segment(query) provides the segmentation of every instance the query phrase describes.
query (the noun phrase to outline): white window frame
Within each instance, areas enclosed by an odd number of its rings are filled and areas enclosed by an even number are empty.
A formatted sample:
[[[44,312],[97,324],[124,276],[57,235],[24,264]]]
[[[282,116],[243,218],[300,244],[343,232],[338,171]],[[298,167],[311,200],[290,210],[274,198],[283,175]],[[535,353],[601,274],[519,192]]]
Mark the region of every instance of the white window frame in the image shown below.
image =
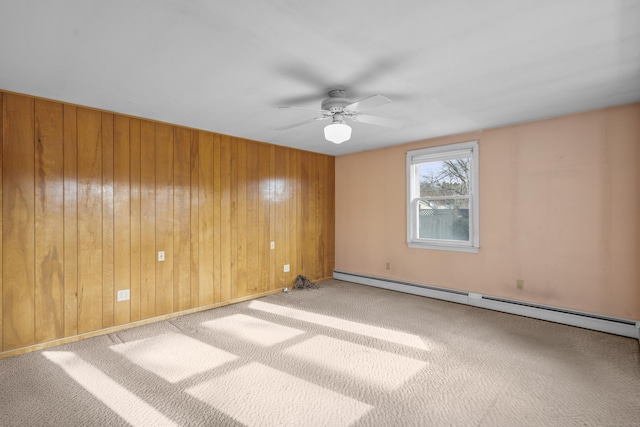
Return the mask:
[[[407,190],[406,204],[407,222],[407,243],[410,248],[415,248],[454,251],[477,253],[479,249],[479,186],[478,153],[478,141],[468,141],[470,142],[459,143],[408,151],[406,156]],[[419,217],[417,204],[420,197],[420,186],[418,172],[419,164],[429,161],[445,160],[463,157],[471,158],[471,178],[469,194],[469,241],[418,238],[418,231]]]

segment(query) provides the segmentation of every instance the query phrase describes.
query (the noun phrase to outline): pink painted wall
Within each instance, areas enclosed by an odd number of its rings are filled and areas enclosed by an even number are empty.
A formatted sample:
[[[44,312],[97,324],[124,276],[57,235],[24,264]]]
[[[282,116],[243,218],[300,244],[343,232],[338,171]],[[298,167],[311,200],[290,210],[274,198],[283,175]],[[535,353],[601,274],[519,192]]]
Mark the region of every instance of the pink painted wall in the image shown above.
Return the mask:
[[[631,319],[640,319],[640,107],[639,103],[431,140],[338,157],[336,161],[336,270],[394,279]],[[480,251],[476,254],[408,248],[406,242],[406,210],[405,155],[407,150],[461,142],[479,139],[480,177]],[[516,279],[524,279],[523,290],[516,289]],[[391,262],[391,269],[386,271],[385,262]]]

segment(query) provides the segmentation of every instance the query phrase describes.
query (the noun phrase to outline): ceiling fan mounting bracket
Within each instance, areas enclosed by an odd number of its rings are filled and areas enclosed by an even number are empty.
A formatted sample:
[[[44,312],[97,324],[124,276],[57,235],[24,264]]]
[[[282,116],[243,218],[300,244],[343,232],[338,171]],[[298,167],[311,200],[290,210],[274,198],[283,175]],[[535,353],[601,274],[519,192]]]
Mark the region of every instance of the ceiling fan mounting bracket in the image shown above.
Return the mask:
[[[329,97],[336,98],[346,98],[347,96],[347,91],[342,89],[333,89],[328,92]]]

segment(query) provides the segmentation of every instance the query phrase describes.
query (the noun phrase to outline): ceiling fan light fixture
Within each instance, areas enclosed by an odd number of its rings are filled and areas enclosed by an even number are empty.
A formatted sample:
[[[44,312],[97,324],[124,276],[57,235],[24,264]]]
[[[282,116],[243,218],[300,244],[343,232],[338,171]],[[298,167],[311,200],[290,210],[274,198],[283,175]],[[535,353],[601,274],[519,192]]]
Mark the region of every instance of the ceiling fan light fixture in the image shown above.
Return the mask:
[[[346,125],[343,121],[335,122],[335,121],[324,128],[325,139],[336,144],[339,144],[346,141],[350,139],[352,130],[350,126]]]

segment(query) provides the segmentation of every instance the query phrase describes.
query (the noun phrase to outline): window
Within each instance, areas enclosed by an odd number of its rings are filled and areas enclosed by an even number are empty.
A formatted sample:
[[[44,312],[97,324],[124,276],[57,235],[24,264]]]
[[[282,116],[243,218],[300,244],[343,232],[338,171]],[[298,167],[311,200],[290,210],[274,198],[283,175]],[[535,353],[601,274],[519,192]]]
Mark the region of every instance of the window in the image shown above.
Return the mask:
[[[478,141],[468,142],[411,151],[407,152],[407,240],[409,247],[470,252],[477,252],[479,247],[478,190]]]

